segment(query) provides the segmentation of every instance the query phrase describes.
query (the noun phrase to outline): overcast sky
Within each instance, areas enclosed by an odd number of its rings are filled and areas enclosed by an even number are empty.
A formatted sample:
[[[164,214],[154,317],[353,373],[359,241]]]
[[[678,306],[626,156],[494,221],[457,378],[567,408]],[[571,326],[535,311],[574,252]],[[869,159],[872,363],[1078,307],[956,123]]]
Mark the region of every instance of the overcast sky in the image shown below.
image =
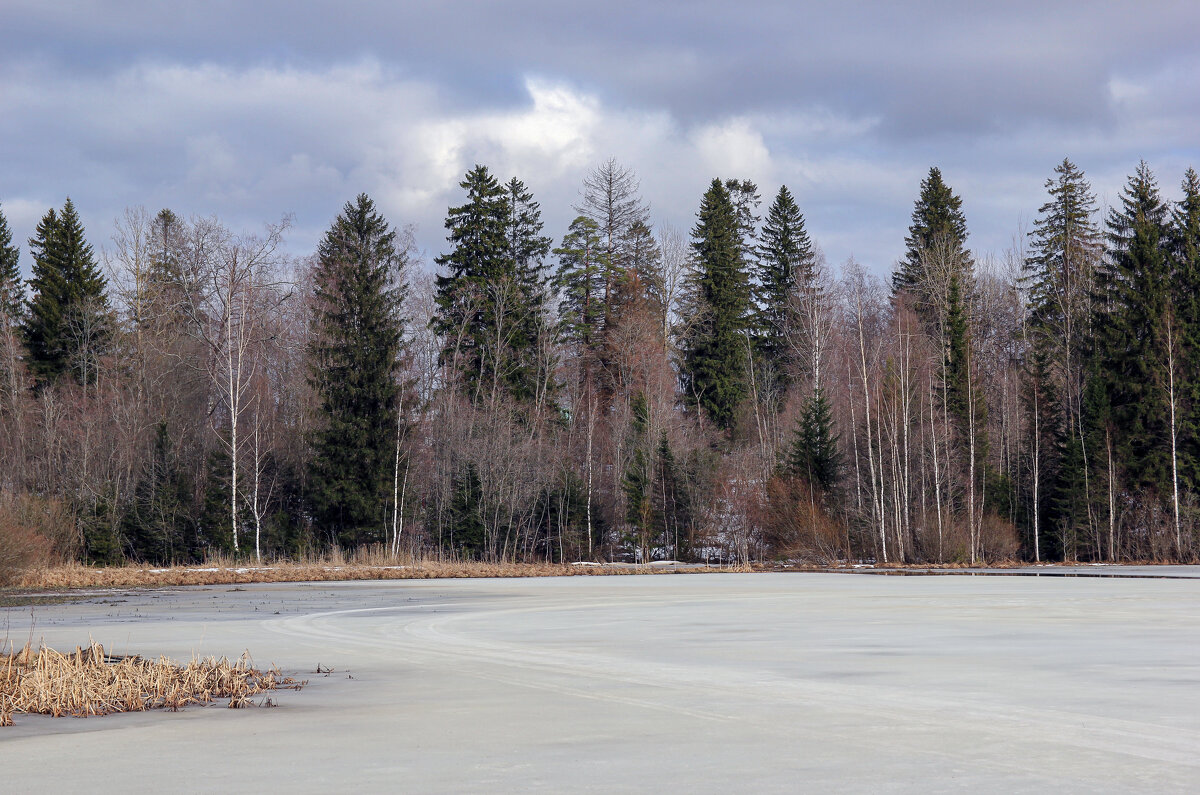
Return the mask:
[[[1066,155],[1086,171],[1102,201],[1113,200],[1140,158],[1147,160],[1172,199],[1186,166],[1200,166],[1200,2],[1176,2],[774,2],[435,2],[95,2],[0,0],[0,201],[30,266],[25,241],[46,209],[73,197],[97,248],[107,245],[114,219],[127,205],[218,217],[237,230],[253,231],[289,212],[295,216],[288,251],[306,255],[346,200],[365,190],[395,224],[413,223],[428,260],[443,249],[445,207],[461,200],[457,182],[472,163],[484,163],[501,177],[521,176],[542,204],[547,233],[560,240],[585,173],[610,156],[636,171],[656,222],[690,229],[700,196],[712,176],[750,178],[759,184],[766,204],[782,183],[796,195],[811,233],[835,265],[851,255],[883,275],[899,255],[919,181],[933,164],[963,199],[974,251],[1002,253],[1020,224],[1032,221],[1053,168]]]

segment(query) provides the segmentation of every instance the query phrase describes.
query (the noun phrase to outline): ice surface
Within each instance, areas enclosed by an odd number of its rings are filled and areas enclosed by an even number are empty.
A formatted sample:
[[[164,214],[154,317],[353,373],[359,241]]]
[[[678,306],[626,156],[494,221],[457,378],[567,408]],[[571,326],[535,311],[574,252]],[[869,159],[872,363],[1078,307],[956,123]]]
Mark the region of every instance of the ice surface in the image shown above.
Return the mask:
[[[125,790],[341,791],[687,791],[1188,790],[1200,780],[1200,579],[915,576],[780,573],[244,585],[154,590],[33,609],[34,635],[59,648],[73,648],[92,637],[117,653],[252,655],[310,679],[305,691],[274,695],[281,708],[239,711],[213,708],[79,720],[17,716],[17,726],[0,730],[0,765],[8,791],[36,791],[51,786]],[[13,609],[8,634],[23,641],[29,632],[30,611]]]

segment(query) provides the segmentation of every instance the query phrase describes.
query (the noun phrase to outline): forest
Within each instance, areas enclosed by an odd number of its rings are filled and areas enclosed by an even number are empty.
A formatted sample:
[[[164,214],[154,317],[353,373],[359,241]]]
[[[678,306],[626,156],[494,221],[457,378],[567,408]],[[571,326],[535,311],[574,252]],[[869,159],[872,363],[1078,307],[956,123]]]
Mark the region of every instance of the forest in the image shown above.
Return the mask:
[[[1045,181],[1045,200],[1004,252],[972,252],[963,202],[936,167],[915,188],[910,228],[888,281],[855,260],[829,264],[786,185],[765,198],[749,179],[712,179],[689,230],[654,224],[635,172],[610,159],[584,176],[569,228],[546,231],[532,188],[478,164],[465,174],[446,217],[446,253],[422,263],[409,226],[385,218],[367,194],[348,200],[310,257],[286,254],[287,216],[254,234],[231,230],[217,218],[129,208],[99,246],[70,199],[44,214],[24,255],[0,209],[0,564],[14,560],[180,563],[221,555],[267,560],[369,547],[390,555],[498,561],[640,561],[960,563],[1007,561],[1195,561],[1200,554],[1200,179],[1190,168],[1176,196],[1165,196],[1147,164],[1138,164],[1115,205],[1102,212],[1084,173],[1066,158]]]

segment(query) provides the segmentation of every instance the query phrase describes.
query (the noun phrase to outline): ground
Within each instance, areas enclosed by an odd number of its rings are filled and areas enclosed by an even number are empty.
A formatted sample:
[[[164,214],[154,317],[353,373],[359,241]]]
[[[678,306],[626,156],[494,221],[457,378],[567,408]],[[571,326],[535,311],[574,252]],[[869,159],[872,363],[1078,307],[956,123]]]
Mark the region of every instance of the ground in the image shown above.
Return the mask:
[[[582,578],[425,580],[228,586],[97,593],[83,602],[7,609],[8,635],[19,646],[31,635],[63,649],[95,639],[114,651],[189,658],[191,654],[252,655],[310,680],[304,691],[276,693],[277,709],[233,710],[211,708],[77,720],[18,715],[16,726],[0,730],[0,768],[11,792],[56,787],[325,792],[338,789],[437,791],[689,790],[694,791],[1188,790],[1200,779],[1200,580],[1191,569],[1124,572],[1184,575],[1169,579],[999,576],[885,576],[795,573]]]

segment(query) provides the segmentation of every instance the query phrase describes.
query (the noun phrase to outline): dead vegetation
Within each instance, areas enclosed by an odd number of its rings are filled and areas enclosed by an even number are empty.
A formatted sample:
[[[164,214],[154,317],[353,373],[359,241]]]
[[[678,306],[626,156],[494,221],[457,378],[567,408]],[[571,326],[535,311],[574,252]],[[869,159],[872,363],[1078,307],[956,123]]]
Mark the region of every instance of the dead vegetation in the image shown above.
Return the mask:
[[[250,706],[252,697],[278,689],[300,690],[304,683],[281,675],[277,669],[257,670],[247,654],[232,662],[225,658],[205,657],[180,666],[163,656],[154,661],[135,656],[111,656],[97,643],[65,655],[42,645],[35,650],[29,642],[19,652],[0,655],[0,726],[12,725],[14,713],[80,717],[156,709],[177,710],[190,705],[203,705],[227,698],[230,709]]]
[[[55,590],[89,588],[115,588],[293,582],[449,578],[495,578],[662,573],[675,570],[658,566],[579,565],[549,563],[488,562],[426,559],[386,554],[375,548],[364,548],[349,555],[337,551],[321,557],[257,564],[226,557],[211,558],[203,564],[162,567],[134,564],[106,567],[95,567],[73,562],[31,567],[13,578],[11,585],[20,590]]]

